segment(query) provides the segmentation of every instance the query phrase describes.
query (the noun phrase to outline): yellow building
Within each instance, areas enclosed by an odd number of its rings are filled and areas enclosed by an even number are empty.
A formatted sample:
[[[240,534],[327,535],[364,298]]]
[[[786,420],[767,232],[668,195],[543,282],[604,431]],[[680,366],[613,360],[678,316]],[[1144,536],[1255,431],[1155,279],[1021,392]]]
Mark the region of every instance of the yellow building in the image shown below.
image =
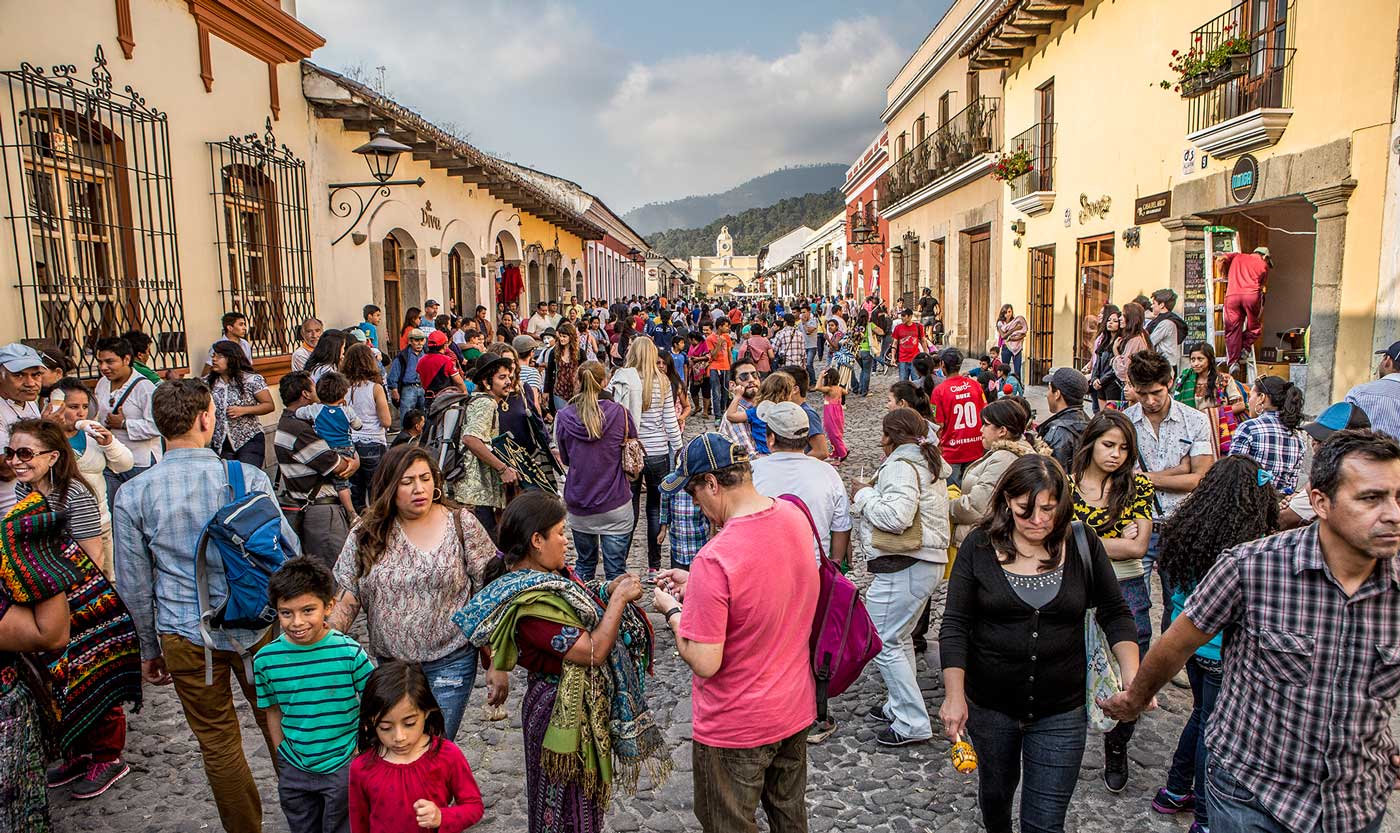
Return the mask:
[[[1215,252],[1267,246],[1274,261],[1256,352],[1261,371],[1292,378],[1305,388],[1308,412],[1316,413],[1370,373],[1374,344],[1392,339],[1393,321],[1376,319],[1377,302],[1393,303],[1393,257],[1381,249],[1395,104],[1393,84],[1400,7],[1392,0],[1354,0],[1345,4],[1298,0],[1144,2],[1136,0],[1015,0],[1004,3],[962,51],[974,67],[1005,72],[1003,99],[1008,151],[1024,149],[1035,168],[1004,188],[1003,209],[1011,231],[1001,245],[1001,299],[1026,312],[1033,331],[1027,345],[1035,377],[1052,365],[1083,364],[1104,303],[1121,305],[1163,286],[1174,289],[1194,340],[1216,335],[1218,291],[1212,264]],[[1162,89],[1174,49],[1185,53],[1194,42],[1221,59],[1207,76],[1190,79],[1184,90]]]
[[[757,277],[759,257],[736,255],[733,248],[733,239],[725,225],[716,239],[715,255],[711,257],[703,256],[693,256],[689,258],[689,271],[694,275],[701,294],[712,296],[724,296],[731,293],[752,291]]]

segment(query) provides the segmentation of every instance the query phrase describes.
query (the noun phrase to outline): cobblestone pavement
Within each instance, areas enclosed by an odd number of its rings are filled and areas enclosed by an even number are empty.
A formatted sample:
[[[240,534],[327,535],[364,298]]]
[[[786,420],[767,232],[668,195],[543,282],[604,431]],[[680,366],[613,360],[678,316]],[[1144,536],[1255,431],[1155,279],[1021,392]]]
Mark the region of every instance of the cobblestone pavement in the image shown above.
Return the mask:
[[[864,715],[883,698],[883,686],[872,666],[857,685],[831,704],[840,729],[824,743],[810,747],[809,806],[812,831],[854,830],[890,833],[981,830],[974,776],[955,774],[948,759],[948,743],[940,737],[927,744],[889,750],[874,744],[875,728]],[[219,824],[196,746],[171,688],[147,688],[144,711],[131,716],[127,753],[133,772],[100,799],[82,802],[69,799],[63,790],[52,791],[57,829],[64,832],[219,830]],[[1131,773],[1127,791],[1115,797],[1103,788],[1101,739],[1091,733],[1080,782],[1070,811],[1070,833],[1122,833],[1126,831],[1185,831],[1190,820],[1154,815],[1148,801],[1163,782],[1176,740],[1190,708],[1189,692],[1167,685],[1160,709],[1142,720],[1130,749]],[[657,675],[649,681],[648,698],[670,742],[675,769],[670,781],[658,790],[645,783],[635,797],[621,797],[607,814],[609,830],[681,831],[698,829],[692,809],[690,674],[675,652],[668,630],[653,616],[658,632]],[[483,715],[484,689],[476,691],[457,739],[474,770],[486,803],[486,818],[474,829],[489,833],[526,830],[520,707],[524,674],[517,673],[505,720],[491,723]],[[867,399],[849,398],[846,439],[852,458],[840,468],[848,482],[862,464],[873,470],[879,459],[879,425],[892,375],[875,377],[875,392]],[[245,748],[264,800],[264,830],[285,833],[270,757],[246,708],[243,721]],[[930,712],[935,715],[943,694],[934,654],[920,659],[919,676]],[[1400,804],[1393,800],[1384,831],[1400,831]],[[645,549],[639,538],[630,558],[633,569],[645,569]],[[1030,392],[1040,419],[1047,415],[1042,391]],[[691,419],[688,435],[704,429],[698,420]]]

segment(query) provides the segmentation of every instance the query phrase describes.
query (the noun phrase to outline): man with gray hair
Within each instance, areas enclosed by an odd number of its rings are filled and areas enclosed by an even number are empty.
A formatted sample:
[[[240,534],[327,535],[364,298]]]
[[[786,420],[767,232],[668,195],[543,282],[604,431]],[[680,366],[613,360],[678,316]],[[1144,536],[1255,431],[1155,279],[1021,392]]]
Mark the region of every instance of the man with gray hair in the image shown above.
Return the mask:
[[[292,354],[291,363],[291,370],[296,371],[304,370],[307,361],[317,345],[324,331],[324,324],[320,319],[313,317],[308,317],[302,324],[300,329],[301,343]]]

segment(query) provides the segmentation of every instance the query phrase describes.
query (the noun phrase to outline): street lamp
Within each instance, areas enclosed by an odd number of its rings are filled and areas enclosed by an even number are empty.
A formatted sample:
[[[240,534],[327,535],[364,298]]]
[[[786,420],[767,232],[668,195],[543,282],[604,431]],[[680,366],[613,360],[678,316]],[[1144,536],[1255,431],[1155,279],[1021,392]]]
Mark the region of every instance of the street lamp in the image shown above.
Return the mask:
[[[356,208],[347,197],[336,198],[338,193],[345,191],[357,201],[358,211],[350,224],[330,245],[335,245],[354,229],[378,196],[389,196],[391,187],[403,185],[413,185],[421,188],[425,183],[425,179],[391,181],[401,154],[412,149],[408,146],[395,140],[381,126],[368,142],[356,148],[353,152],[364,157],[374,182],[334,183],[328,185],[331,214],[337,217],[348,217]],[[367,187],[373,189],[367,200],[358,189]]]

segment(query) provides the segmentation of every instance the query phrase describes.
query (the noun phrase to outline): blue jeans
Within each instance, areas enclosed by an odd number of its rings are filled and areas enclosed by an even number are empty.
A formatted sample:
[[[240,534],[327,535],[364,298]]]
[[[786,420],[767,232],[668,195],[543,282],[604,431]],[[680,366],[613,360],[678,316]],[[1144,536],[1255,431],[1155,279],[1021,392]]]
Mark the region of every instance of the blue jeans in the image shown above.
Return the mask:
[[[354,447],[360,459],[360,468],[350,477],[352,505],[361,512],[367,504],[368,494],[375,472],[388,447],[384,444],[375,442],[355,442]]]
[[[1144,577],[1119,579],[1120,589],[1124,600],[1131,612],[1136,626],[1140,660],[1146,656],[1150,645],[1152,629],[1150,614],[1151,602]],[[1135,729],[1136,721],[1120,723],[1105,734],[1105,740],[1125,747],[1130,741]]]
[[[474,684],[478,666],[478,650],[470,644],[441,658],[421,663],[421,667],[444,718],[446,739],[455,739],[463,718],[469,697]]]
[[[1079,776],[1086,740],[1087,719],[1084,707],[1026,722],[995,710],[981,708],[969,701],[968,735],[978,754],[979,804],[987,833],[1009,833],[1012,829],[1012,806],[1017,784],[1021,782],[1020,833],[1063,833],[1066,813]]]
[[[1210,661],[1194,656],[1187,661],[1186,668],[1193,696],[1193,707],[1188,720],[1180,735],[1167,778],[1166,789],[1177,795],[1193,792],[1196,796],[1194,820],[1203,826],[1209,826],[1206,779],[1208,758],[1205,741],[1205,731],[1222,684],[1223,670],[1219,661]]]
[[[1024,350],[1013,353],[1008,347],[1002,346],[1000,357],[1003,364],[1010,367],[1012,373],[1025,384],[1027,382],[1021,374]]]
[[[717,420],[723,419],[724,412],[730,401],[728,386],[732,372],[728,370],[709,370],[709,377],[711,401],[714,415]]]
[[[852,392],[867,396],[870,390],[870,377],[874,361],[874,355],[867,351],[861,351],[857,357],[859,368],[858,382],[854,387]]]
[[[816,362],[818,351],[818,347],[806,347],[806,370],[808,377],[808,386],[816,383]]]
[[[1286,827],[1264,808],[1252,791],[1222,767],[1213,762],[1207,764],[1207,777],[1209,801],[1209,812],[1212,833],[1290,833],[1290,828]],[[1379,816],[1355,833],[1379,833],[1385,815],[1383,811]]]
[[[898,373],[899,381],[906,381],[913,382],[915,378],[914,370],[911,362],[901,362],[898,362]]]
[[[572,534],[577,554],[576,571],[581,578],[587,581],[594,577],[600,552],[602,557],[605,578],[610,581],[625,572],[627,567],[627,556],[631,535],[601,535],[573,531]]]
[[[414,409],[425,409],[425,395],[422,386],[417,383],[404,383],[400,385],[400,394],[398,406],[400,415]]]

